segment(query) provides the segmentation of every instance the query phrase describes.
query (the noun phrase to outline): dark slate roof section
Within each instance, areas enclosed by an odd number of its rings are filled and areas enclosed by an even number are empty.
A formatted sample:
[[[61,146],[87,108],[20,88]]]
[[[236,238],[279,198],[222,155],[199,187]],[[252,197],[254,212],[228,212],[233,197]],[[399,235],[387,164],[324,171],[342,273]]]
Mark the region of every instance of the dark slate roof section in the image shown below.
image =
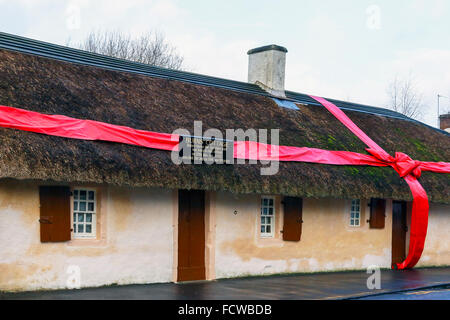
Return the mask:
[[[388,109],[371,106],[349,102],[329,98],[325,98],[343,110],[353,111],[381,116],[418,123],[429,128],[440,132],[450,136],[450,133],[444,130],[442,130],[406,116],[398,112]],[[289,91],[286,91],[287,98],[295,101],[301,103],[308,105],[321,105],[318,103],[308,95]]]
[[[172,70],[106,56],[58,45],[0,32],[0,48],[60,60],[77,64],[93,66],[118,71],[135,73],[154,77],[181,81],[201,85],[217,87],[236,91],[265,96],[273,97],[257,85],[243,82],[203,75],[182,71]],[[450,133],[433,127],[416,120],[412,119],[392,110],[325,98],[342,109],[383,116],[403,120],[416,122],[445,134],[450,135]],[[286,91],[287,99],[296,102],[309,105],[315,105],[319,106],[320,104],[307,95],[290,91]]]

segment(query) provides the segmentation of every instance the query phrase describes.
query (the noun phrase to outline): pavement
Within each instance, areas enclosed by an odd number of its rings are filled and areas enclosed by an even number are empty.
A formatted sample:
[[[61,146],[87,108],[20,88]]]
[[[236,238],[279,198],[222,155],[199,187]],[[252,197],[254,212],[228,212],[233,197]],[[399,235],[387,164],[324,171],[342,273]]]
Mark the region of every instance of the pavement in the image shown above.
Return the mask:
[[[392,270],[381,270],[381,289],[370,290],[367,286],[367,280],[372,275],[362,271],[330,273],[272,276],[228,279],[212,281],[115,286],[111,286],[73,290],[39,291],[15,293],[0,293],[0,299],[27,300],[95,300],[99,299],[116,300],[282,300],[325,299],[367,299],[371,298],[382,299],[384,294],[385,299],[394,298],[414,298],[413,294],[406,294],[411,292],[450,285],[450,267],[446,268],[428,268],[398,271]],[[449,297],[449,292],[443,291],[443,297],[435,292],[429,296],[437,299]],[[400,294],[398,296],[388,294]]]
[[[393,293],[384,294],[371,296],[366,297],[357,299],[355,300],[450,300],[450,285],[445,287],[439,288],[421,289],[412,291]]]

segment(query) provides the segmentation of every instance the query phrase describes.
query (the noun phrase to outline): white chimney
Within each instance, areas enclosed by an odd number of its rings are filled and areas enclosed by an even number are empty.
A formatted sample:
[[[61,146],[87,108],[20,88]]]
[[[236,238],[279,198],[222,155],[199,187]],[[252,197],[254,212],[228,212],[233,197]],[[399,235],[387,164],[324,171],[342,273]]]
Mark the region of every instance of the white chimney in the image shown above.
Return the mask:
[[[285,81],[285,69],[287,48],[276,45],[269,45],[249,50],[248,53],[249,57],[248,74],[248,83],[256,84],[269,93],[277,97],[286,98],[284,85]]]

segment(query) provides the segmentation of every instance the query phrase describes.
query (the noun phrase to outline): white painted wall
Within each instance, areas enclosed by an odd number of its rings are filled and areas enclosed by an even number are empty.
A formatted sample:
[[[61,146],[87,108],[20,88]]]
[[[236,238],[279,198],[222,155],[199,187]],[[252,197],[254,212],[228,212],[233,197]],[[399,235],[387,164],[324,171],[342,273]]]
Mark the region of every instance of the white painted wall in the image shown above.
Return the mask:
[[[85,287],[118,284],[168,282],[172,281],[173,252],[172,195],[171,190],[151,189],[102,188],[100,215],[98,228],[102,230],[101,240],[75,240],[64,243],[40,243],[39,218],[39,203],[38,184],[33,182],[1,181],[0,189],[0,290],[30,290],[66,288],[68,265],[79,265],[81,272],[81,286]]]
[[[417,265],[418,266],[431,266],[450,265],[450,206],[446,205],[430,204],[429,219],[428,230],[423,253],[421,259]]]
[[[133,189],[113,187],[99,187],[98,211],[99,215],[97,228],[100,234],[97,240],[75,240],[65,243],[40,243],[39,226],[39,195],[38,182],[2,180],[0,186],[0,290],[29,290],[66,288],[68,276],[66,270],[72,264],[81,268],[81,286],[86,287],[116,284],[171,282],[176,276],[176,235],[177,202],[172,190],[143,188]],[[370,217],[366,204],[362,201],[361,228],[349,227],[350,200],[322,199],[304,199],[303,212],[303,234],[300,242],[286,242],[282,240],[283,215],[279,197],[277,197],[275,239],[260,239],[259,234],[260,195],[235,195],[225,192],[208,193],[209,205],[206,211],[207,241],[207,275],[209,279],[263,274],[361,269],[374,264],[384,267],[391,267],[392,202],[388,200],[386,226],[381,230],[371,230],[365,221]],[[432,204],[430,210],[429,229],[424,252],[419,266],[450,265],[450,206]]]
[[[384,268],[391,268],[392,218],[392,201],[387,201],[385,229],[370,229],[366,221],[370,215],[366,200],[361,202],[361,227],[355,228],[349,226],[350,201],[337,199],[303,199],[303,229],[301,242],[284,242],[281,234],[283,219],[281,203],[277,208],[275,239],[260,239],[258,231],[260,195],[245,195],[237,196],[223,192],[218,192],[216,198],[216,225],[215,236],[216,248],[215,273],[217,278],[222,278],[261,274],[364,269],[371,265],[377,265]],[[419,266],[434,265],[450,265],[450,206],[431,205],[429,230],[424,254]],[[234,215],[235,210],[238,214]]]

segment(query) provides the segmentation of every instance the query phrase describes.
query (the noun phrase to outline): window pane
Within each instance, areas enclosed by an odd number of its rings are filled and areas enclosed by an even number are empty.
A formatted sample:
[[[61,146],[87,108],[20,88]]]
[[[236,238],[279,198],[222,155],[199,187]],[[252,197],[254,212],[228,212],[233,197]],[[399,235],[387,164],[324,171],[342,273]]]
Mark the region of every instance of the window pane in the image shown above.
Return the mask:
[[[88,205],[88,211],[94,211],[94,203],[93,202],[89,202]]]
[[[74,199],[78,199],[78,190],[74,190]]]
[[[92,215],[93,214],[90,213],[86,214],[86,222],[92,222]]]
[[[74,203],[74,210],[77,211],[78,209],[78,203],[76,200]]]
[[[78,224],[78,233],[84,233],[84,225],[80,224]]]
[[[86,200],[86,190],[80,190],[80,200]]]
[[[91,233],[92,231],[91,227],[93,227],[89,224],[86,224],[86,233]]]
[[[76,233],[77,232],[76,225],[77,224],[73,224],[73,232]]]
[[[83,222],[84,220],[84,214],[78,214],[78,222]]]
[[[79,211],[86,211],[86,202],[80,202],[79,205]]]
[[[78,221],[77,220],[77,215],[75,212],[73,215],[74,222]]]
[[[90,200],[94,200],[94,191],[89,191],[88,194],[88,199]]]
[[[272,232],[273,228],[273,218],[275,214],[274,201],[275,200],[268,197],[266,198],[262,197],[261,200],[261,233],[265,236],[270,236]]]
[[[358,199],[353,199],[351,203],[350,226],[359,226],[360,210],[360,200]]]

